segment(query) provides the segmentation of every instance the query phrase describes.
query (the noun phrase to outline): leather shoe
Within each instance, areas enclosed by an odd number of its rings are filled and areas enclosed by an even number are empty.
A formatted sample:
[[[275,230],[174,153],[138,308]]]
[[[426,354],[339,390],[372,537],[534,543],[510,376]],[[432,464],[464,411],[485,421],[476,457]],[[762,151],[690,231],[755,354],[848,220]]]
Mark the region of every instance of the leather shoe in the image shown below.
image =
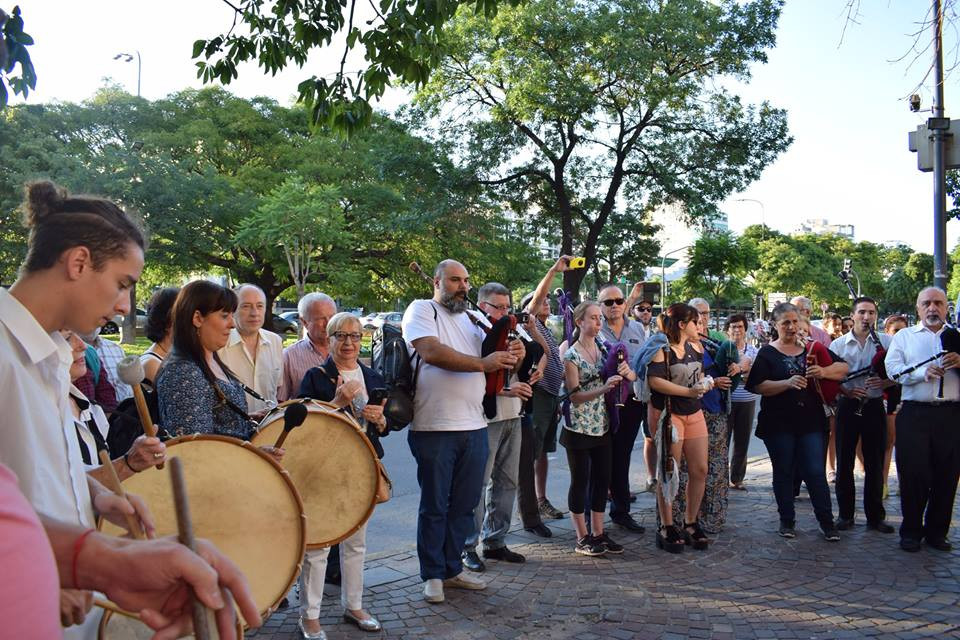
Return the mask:
[[[920,541],[916,539],[912,538],[901,538],[900,543],[900,548],[905,551],[910,552],[917,552],[921,549]]]
[[[887,534],[895,532],[895,528],[886,522],[881,520],[881,521],[871,523],[867,523],[867,528],[873,530],[883,533]]]
[[[852,529],[854,526],[854,518],[838,518],[835,522],[835,528],[842,531]]]
[[[485,563],[480,558],[478,554],[474,551],[464,551],[462,555],[462,563],[464,567],[471,571],[479,573],[485,571]]]
[[[531,527],[525,527],[525,530],[539,537],[548,538],[552,537],[552,531],[544,524],[541,523]]]
[[[952,550],[952,544],[944,538],[940,538],[932,539],[926,536],[925,541],[927,545],[939,551],[948,552]]]
[[[494,559],[512,563],[521,563],[525,562],[525,558],[522,554],[509,550],[506,546],[493,549],[484,549],[483,553],[483,557],[487,559]]]
[[[361,630],[369,632],[379,632],[382,628],[381,623],[371,615],[365,618],[359,618],[353,614],[348,610],[344,610],[343,619],[354,624]]]
[[[640,534],[645,533],[645,528],[641,525],[631,516],[627,515],[613,520],[613,523],[628,531]]]

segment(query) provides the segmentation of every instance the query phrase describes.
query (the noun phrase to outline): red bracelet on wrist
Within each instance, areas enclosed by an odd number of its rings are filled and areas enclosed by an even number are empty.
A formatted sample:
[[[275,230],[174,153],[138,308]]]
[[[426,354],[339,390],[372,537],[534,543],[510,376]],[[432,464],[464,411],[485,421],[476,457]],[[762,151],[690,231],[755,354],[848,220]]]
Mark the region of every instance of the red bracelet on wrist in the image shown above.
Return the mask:
[[[80,588],[78,584],[78,557],[82,547],[88,536],[96,530],[91,528],[80,535],[75,541],[73,546],[72,567],[72,574],[73,588],[77,589]]]

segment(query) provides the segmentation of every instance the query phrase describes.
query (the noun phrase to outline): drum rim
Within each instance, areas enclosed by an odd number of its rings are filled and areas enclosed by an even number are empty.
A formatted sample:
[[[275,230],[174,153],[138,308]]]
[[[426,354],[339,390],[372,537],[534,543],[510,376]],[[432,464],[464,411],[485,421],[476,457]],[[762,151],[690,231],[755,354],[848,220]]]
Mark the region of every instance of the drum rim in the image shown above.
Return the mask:
[[[334,404],[324,401],[311,398],[300,398],[289,400],[279,405],[264,417],[258,425],[256,432],[251,439],[251,443],[260,434],[262,429],[271,424],[278,419],[282,419],[283,412],[279,410],[297,402],[310,406],[314,406],[337,419],[343,420],[356,431],[369,450],[374,461],[379,461],[376,451],[363,429],[353,417],[341,411]],[[369,521],[377,504],[376,492],[374,492],[371,502],[360,522],[343,535],[318,542],[306,542],[306,550],[316,550],[330,547],[341,542],[355,533]],[[304,511],[304,518],[307,517]],[[378,474],[379,469],[375,469]]]
[[[292,493],[300,515],[299,538],[299,555],[301,559],[296,565],[293,573],[279,598],[260,613],[262,619],[266,620],[274,612],[298,579],[302,569],[302,559],[307,548],[306,539],[306,515],[302,498],[299,491],[293,482],[288,471],[279,464],[273,458],[250,441],[218,434],[194,433],[179,436],[168,440],[164,443],[167,448],[184,442],[197,441],[217,441],[241,447],[257,455],[274,467]],[[103,518],[99,518],[97,524],[97,530],[102,531]],[[237,615],[242,621],[242,616]]]
[[[139,615],[131,613],[120,613],[105,609],[102,614],[101,619],[97,629],[97,640],[110,640],[104,636],[109,619],[115,615],[141,621]],[[244,635],[243,631],[247,629],[245,622],[238,611],[236,620],[237,624],[238,640],[243,640]]]

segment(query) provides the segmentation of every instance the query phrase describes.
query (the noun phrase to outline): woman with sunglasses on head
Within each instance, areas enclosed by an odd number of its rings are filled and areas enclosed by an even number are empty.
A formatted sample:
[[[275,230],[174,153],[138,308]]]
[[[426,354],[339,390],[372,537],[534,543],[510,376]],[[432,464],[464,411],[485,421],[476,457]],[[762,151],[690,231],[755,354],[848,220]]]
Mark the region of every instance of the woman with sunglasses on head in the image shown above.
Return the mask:
[[[383,403],[370,403],[369,399],[373,390],[385,388],[385,381],[379,373],[359,362],[362,336],[362,328],[358,319],[349,312],[341,312],[334,315],[327,323],[330,353],[323,365],[309,369],[303,380],[297,396],[332,403],[358,419],[380,458],[385,454],[378,438],[387,434],[387,420],[383,412]],[[341,603],[344,609],[343,618],[364,631],[379,632],[382,628],[380,622],[362,608],[363,578],[367,524],[338,544],[342,578]],[[319,622],[326,569],[330,548],[307,550],[302,576],[300,630],[305,639],[324,639],[326,635]]]
[[[831,499],[825,472],[827,419],[815,383],[817,379],[841,380],[847,373],[848,365],[827,350],[827,357],[833,363],[828,365],[818,359],[808,365],[808,356],[812,353],[800,342],[801,320],[797,307],[789,303],[780,303],[772,311],[777,337],[758,352],[746,384],[747,391],[761,395],[761,408],[755,434],[765,442],[773,468],[773,487],[780,518],[779,534],[786,538],[795,538],[794,475],[799,474],[806,484],[822,534],[827,541],[839,540],[833,517]]]
[[[680,438],[670,446],[670,457],[678,461],[685,456],[688,470],[683,528],[679,529],[674,523],[672,510],[664,500],[662,487],[658,487],[657,498],[661,527],[657,533],[657,546],[672,553],[679,553],[688,541],[696,549],[706,549],[710,542],[698,519],[705,486],[708,459],[708,433],[700,399],[713,385],[712,379],[703,377],[703,348],[700,343],[698,322],[700,317],[697,308],[678,302],[667,309],[663,323],[664,332],[668,340],[668,347],[656,353],[648,366],[647,375],[651,392],[651,413],[658,417],[669,402],[671,424],[677,431]],[[656,441],[659,425],[651,421],[651,435]]]

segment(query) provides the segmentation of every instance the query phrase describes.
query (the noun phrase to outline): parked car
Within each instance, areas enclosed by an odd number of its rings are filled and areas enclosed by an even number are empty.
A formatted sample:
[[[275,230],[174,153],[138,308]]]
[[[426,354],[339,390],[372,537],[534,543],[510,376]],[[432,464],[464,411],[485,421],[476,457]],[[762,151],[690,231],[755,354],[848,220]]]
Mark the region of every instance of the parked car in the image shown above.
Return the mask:
[[[276,314],[272,314],[273,331],[281,335],[289,333],[293,333],[295,334],[299,332],[299,327],[298,322],[293,321]],[[297,313],[295,312],[288,312],[283,315],[289,315],[289,313]]]
[[[384,323],[399,327],[402,320],[403,314],[399,312],[377,312],[361,319],[362,328],[367,331],[373,331],[382,327]]]
[[[279,316],[282,320],[284,320],[293,324],[295,328],[294,331],[299,334],[300,324],[299,313],[295,310],[293,311],[288,311],[280,313]]]
[[[118,334],[123,323],[123,315],[116,315],[112,320],[103,325],[101,329],[101,334],[108,335]],[[135,323],[137,330],[142,330],[146,327],[147,313],[144,309],[136,308]]]

